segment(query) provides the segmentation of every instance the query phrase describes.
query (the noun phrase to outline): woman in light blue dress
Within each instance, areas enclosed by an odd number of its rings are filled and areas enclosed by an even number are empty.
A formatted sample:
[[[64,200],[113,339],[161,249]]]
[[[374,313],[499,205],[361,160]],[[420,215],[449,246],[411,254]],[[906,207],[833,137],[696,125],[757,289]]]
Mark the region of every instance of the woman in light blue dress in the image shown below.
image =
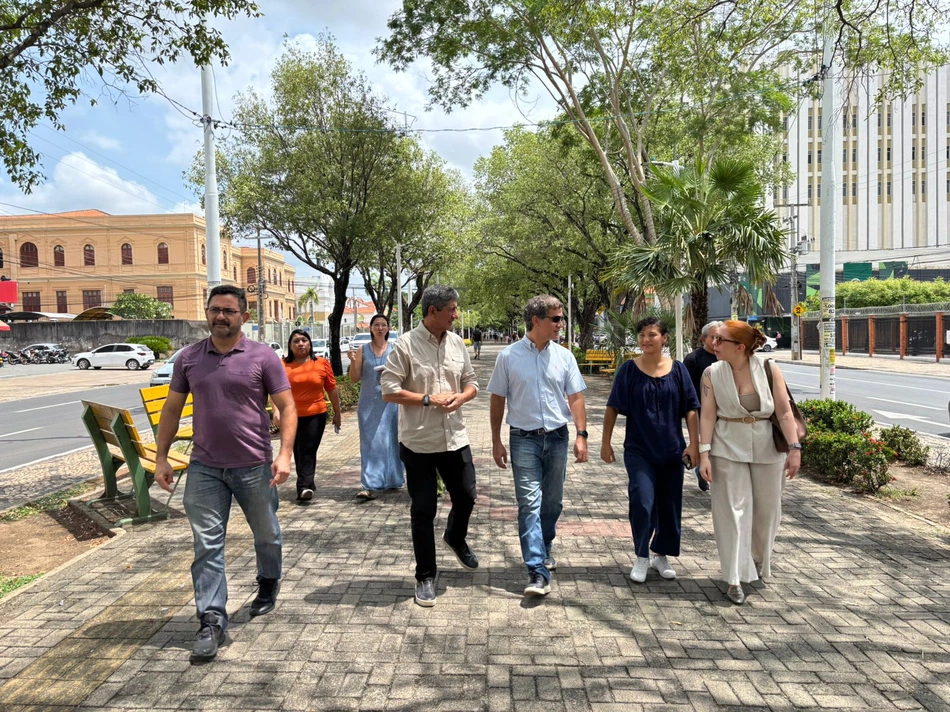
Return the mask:
[[[404,483],[404,468],[399,455],[398,432],[398,405],[383,402],[380,383],[381,373],[392,347],[388,339],[390,326],[387,317],[381,314],[375,314],[370,321],[372,340],[359,349],[350,352],[349,376],[352,382],[362,382],[357,412],[360,435],[361,461],[361,490],[356,496],[360,499],[374,499],[374,491],[403,487]]]

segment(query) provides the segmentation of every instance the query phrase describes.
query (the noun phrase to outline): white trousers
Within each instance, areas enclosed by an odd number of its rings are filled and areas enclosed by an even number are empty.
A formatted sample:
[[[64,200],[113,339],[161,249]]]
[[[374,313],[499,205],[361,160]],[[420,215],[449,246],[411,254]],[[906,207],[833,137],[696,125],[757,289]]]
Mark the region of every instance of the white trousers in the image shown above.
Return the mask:
[[[781,501],[785,480],[784,474],[785,462],[764,464],[742,463],[719,457],[711,457],[712,479],[711,488],[713,528],[724,580],[730,585],[758,580],[757,567],[763,577],[769,577],[772,551],[776,534],[781,517]]]

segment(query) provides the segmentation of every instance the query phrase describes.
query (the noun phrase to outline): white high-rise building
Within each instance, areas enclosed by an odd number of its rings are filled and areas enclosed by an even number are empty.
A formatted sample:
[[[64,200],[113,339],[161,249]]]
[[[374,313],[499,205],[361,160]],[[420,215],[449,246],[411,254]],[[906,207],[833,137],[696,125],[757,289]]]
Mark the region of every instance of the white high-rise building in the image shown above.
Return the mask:
[[[784,204],[807,204],[801,208],[777,207],[780,216],[797,215],[797,233],[813,238],[813,261],[817,261],[819,241],[821,167],[824,160],[840,160],[839,185],[841,206],[836,223],[836,249],[844,254],[837,260],[870,260],[932,255],[927,260],[931,266],[939,262],[940,249],[950,246],[950,100],[950,66],[944,66],[927,75],[919,93],[900,101],[873,103],[882,81],[880,76],[850,80],[843,72],[839,85],[842,107],[833,118],[824,115],[820,99],[803,99],[797,112],[782,119],[786,134],[783,156],[796,176],[788,187],[779,187],[772,196],[776,207]],[[830,118],[838,122],[842,130],[839,155],[830,156],[822,152],[822,123]],[[950,267],[950,249],[943,262]]]

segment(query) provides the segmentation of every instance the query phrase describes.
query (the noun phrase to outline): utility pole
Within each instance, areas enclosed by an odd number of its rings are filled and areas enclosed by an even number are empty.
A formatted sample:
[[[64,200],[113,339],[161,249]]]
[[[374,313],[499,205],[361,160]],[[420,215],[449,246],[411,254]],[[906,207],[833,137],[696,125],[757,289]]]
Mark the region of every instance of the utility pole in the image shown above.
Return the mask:
[[[799,300],[797,270],[797,258],[808,253],[811,241],[807,237],[799,238],[798,231],[798,207],[808,207],[810,203],[797,203],[793,204],[785,203],[774,205],[774,207],[794,208],[794,212],[784,220],[793,225],[791,239],[791,245],[789,249],[790,261],[790,288],[791,356],[792,360],[801,360],[800,317],[794,313]]]
[[[396,276],[395,285],[397,293],[398,323],[398,332],[401,336],[403,332],[402,296],[401,289],[402,265],[401,256],[401,244],[397,243],[396,248]]]
[[[265,341],[264,336],[264,301],[266,297],[266,281],[264,278],[262,258],[261,239],[260,229],[258,226],[257,231],[257,255],[258,259],[257,280],[257,284],[253,286],[257,295],[257,312],[258,334],[258,341],[262,343]]]
[[[352,287],[353,313],[354,322],[353,325],[353,334],[358,333],[358,305],[355,292],[355,287]]]
[[[206,251],[208,290],[221,284],[221,254],[218,206],[218,193],[216,177],[216,162],[214,132],[214,123],[212,117],[214,98],[214,82],[210,65],[206,65],[201,68],[202,108],[203,115],[201,119],[204,132],[205,184]]]
[[[836,400],[835,385],[835,239],[838,192],[837,187],[837,166],[839,154],[836,84],[833,63],[835,36],[832,26],[832,5],[826,1],[823,34],[823,47],[822,68],[823,78],[822,115],[823,119],[822,134],[823,151],[826,158],[823,162],[820,216],[820,289],[821,307],[820,394],[823,399]]]
[[[571,314],[572,292],[573,286],[572,275],[568,275],[568,280],[567,321],[568,340],[567,341],[568,349],[572,351],[573,345],[573,335]]]

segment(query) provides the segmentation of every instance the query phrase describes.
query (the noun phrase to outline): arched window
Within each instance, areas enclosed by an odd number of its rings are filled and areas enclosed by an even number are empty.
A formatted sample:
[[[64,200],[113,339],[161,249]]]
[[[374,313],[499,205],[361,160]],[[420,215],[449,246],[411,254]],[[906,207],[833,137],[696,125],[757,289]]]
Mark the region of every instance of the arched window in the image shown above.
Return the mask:
[[[20,249],[20,267],[38,267],[38,251],[35,244],[30,242],[25,242]]]
[[[253,267],[247,269],[247,280],[248,284],[254,284],[257,282],[256,271]]]
[[[95,248],[90,244],[84,245],[83,255],[84,253],[84,266],[95,266],[96,263],[95,258]]]
[[[55,246],[53,251],[54,255],[54,267],[65,267],[65,251],[62,245]]]
[[[0,268],[3,268],[4,265],[3,252],[2,248],[0,248]]]
[[[132,247],[130,243],[124,243],[121,247],[121,261],[122,265],[133,265],[133,256]]]
[[[282,286],[283,286],[282,275],[282,273],[280,272],[278,273],[279,281],[279,285]]]
[[[223,270],[227,270],[228,268],[227,252],[223,252],[222,255],[223,259],[222,262],[222,266]]]
[[[232,265],[233,273],[233,281],[237,282],[237,269],[236,265]]]
[[[169,249],[167,243],[161,242],[157,247],[157,252],[158,264],[169,264]]]
[[[204,244],[201,244],[201,262],[202,266],[207,264],[206,259],[206,249]]]

